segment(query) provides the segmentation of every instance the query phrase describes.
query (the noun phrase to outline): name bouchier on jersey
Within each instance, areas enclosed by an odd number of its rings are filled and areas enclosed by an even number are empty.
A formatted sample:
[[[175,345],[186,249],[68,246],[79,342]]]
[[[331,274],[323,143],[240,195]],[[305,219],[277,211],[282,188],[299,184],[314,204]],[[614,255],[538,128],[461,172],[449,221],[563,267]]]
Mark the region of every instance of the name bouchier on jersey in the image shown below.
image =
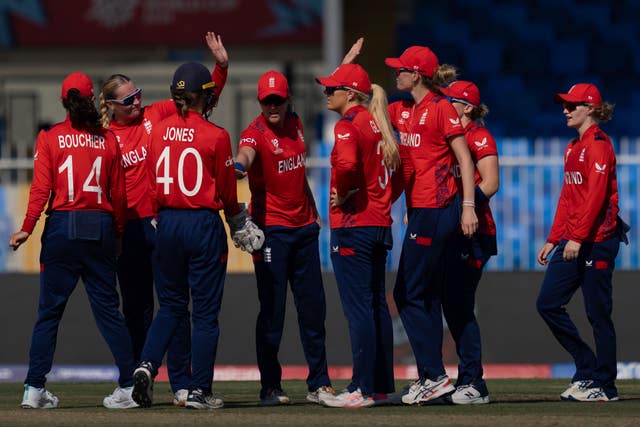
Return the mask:
[[[88,148],[105,150],[105,140],[104,136],[86,133],[82,133],[78,134],[74,134],[58,135],[59,149],[70,148]]]
[[[297,155],[278,161],[278,173],[284,173],[295,170],[299,168],[304,167],[306,162],[306,153],[302,153]]]

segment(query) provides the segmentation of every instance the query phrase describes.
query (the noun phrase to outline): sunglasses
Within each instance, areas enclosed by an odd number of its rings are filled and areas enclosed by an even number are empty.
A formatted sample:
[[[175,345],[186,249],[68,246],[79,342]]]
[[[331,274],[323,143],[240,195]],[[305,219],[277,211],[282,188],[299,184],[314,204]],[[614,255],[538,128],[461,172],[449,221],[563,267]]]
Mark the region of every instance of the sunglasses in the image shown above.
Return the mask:
[[[562,104],[564,109],[565,109],[570,112],[571,112],[575,111],[578,106],[589,106],[589,104],[584,102],[578,103],[569,103],[567,102]]]
[[[343,86],[336,86],[334,87],[325,87],[324,91],[323,91],[325,95],[332,96],[336,91],[341,90],[350,90],[350,88]]]
[[[259,101],[262,105],[273,105],[278,107],[284,104],[287,100],[286,98],[283,98],[279,96],[273,95],[271,95]]]
[[[142,93],[142,89],[138,88],[135,91],[121,99],[109,99],[110,102],[113,102],[121,105],[128,106],[132,105],[135,100],[137,99],[141,99]]]
[[[415,70],[406,68],[399,68],[395,70],[396,77],[397,76],[404,72],[413,73],[414,71],[418,71],[419,70]]]
[[[447,97],[448,100],[452,103],[460,103],[464,105],[471,106],[473,107],[473,105],[465,100],[457,98],[451,97]]]

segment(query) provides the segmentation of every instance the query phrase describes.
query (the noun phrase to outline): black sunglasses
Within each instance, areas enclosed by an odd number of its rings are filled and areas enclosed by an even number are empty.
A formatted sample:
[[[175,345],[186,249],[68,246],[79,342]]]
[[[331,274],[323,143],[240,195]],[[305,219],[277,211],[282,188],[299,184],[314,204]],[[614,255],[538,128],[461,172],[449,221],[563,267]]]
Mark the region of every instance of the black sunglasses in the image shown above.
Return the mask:
[[[287,100],[288,99],[275,95],[270,95],[272,96],[268,96],[261,100],[259,102],[264,105],[271,105],[278,106],[278,107],[284,104]]]
[[[576,103],[572,103],[566,102],[562,104],[564,109],[565,109],[570,112],[571,112],[575,111],[578,106],[589,106],[589,104],[584,102]]]
[[[142,89],[138,88],[135,91],[121,99],[109,99],[110,102],[113,102],[121,105],[128,106],[132,105],[135,100],[136,99],[140,99],[142,95]]]
[[[415,70],[406,68],[399,68],[395,70],[395,72],[396,76],[404,72],[413,73],[414,71],[418,71],[419,70]]]
[[[336,86],[334,87],[325,87],[324,92],[323,90],[324,94],[325,94],[329,96],[333,95],[336,91],[341,90],[350,90],[350,88],[343,86]]]

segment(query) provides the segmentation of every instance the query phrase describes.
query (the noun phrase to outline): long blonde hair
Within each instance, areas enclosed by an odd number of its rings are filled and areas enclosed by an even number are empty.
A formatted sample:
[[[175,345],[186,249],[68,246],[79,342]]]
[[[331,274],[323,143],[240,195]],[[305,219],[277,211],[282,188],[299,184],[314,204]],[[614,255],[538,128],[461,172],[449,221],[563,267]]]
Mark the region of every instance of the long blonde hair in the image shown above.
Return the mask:
[[[113,74],[103,83],[99,97],[101,121],[103,128],[109,128],[111,119],[111,115],[109,113],[109,109],[107,106],[106,101],[110,99],[115,99],[116,95],[115,94],[116,90],[121,86],[131,81],[130,78],[122,74]]]
[[[386,167],[394,170],[398,170],[400,163],[400,157],[397,142],[395,138],[388,111],[388,105],[386,92],[382,87],[376,84],[372,84],[371,89],[372,95],[370,96],[361,92],[354,90],[357,101],[361,104],[367,105],[369,111],[375,120],[377,125],[381,132],[382,138],[382,145],[383,161]]]

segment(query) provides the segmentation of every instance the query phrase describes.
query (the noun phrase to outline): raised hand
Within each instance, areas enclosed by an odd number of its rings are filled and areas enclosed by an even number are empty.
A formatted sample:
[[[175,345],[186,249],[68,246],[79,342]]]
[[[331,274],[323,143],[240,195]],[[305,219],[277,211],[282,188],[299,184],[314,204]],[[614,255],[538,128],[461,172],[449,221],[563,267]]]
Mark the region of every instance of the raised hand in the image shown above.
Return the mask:
[[[215,59],[218,66],[224,67],[228,67],[228,55],[226,50],[222,42],[221,36],[209,31],[206,33],[205,37],[207,44],[210,49],[212,54]]]

